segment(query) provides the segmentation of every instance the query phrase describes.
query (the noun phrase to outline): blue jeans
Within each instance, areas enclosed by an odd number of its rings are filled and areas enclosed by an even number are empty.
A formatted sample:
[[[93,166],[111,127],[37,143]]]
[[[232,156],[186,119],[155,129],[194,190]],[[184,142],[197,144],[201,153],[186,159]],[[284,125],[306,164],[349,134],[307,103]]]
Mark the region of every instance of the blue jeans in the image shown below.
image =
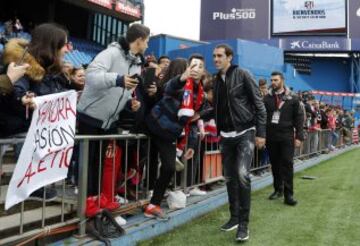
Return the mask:
[[[337,132],[335,131],[337,130],[331,130],[331,131],[329,135],[329,146],[330,144],[336,147],[339,136]]]

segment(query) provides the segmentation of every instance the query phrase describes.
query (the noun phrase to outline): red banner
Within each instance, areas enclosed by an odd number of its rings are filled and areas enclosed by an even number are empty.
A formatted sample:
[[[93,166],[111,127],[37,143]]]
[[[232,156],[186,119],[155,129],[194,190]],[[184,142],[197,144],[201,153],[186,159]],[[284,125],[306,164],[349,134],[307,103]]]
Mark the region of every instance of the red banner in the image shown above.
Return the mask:
[[[141,17],[141,11],[139,6],[135,7],[131,5],[122,3],[123,2],[118,2],[117,1],[115,10],[122,13],[139,18]]]
[[[112,9],[112,0],[87,0],[90,2],[101,6],[109,9]]]

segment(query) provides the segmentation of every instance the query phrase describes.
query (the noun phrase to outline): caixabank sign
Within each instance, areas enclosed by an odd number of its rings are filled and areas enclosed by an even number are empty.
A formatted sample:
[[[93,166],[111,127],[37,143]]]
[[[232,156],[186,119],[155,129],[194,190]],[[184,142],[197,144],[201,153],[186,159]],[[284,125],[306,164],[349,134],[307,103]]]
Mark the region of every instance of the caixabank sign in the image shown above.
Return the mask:
[[[335,38],[315,37],[317,38],[309,37],[304,38],[285,38],[279,40],[279,47],[285,50],[290,51],[348,51],[351,47],[349,39],[343,38]]]

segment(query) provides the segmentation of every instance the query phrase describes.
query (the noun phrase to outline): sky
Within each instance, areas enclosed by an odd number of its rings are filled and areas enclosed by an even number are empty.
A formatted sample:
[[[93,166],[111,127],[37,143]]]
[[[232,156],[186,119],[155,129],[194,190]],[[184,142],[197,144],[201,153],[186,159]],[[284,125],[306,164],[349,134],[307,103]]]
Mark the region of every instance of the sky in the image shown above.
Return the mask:
[[[144,18],[145,16],[144,24],[148,26],[151,30],[151,35],[162,34],[167,34],[171,35],[195,40],[199,40],[200,30],[200,6],[201,0],[144,0],[145,10]]]

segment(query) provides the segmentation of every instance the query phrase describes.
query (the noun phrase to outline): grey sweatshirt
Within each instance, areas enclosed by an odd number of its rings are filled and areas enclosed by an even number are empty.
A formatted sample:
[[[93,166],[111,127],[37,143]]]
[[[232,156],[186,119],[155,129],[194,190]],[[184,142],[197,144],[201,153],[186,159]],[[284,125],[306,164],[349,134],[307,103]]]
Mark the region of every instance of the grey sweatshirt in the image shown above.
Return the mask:
[[[103,129],[109,129],[113,122],[118,120],[119,113],[125,106],[128,100],[130,100],[132,91],[122,87],[120,81],[123,81],[123,76],[126,75],[141,74],[141,61],[140,57],[135,56],[130,53],[125,52],[119,43],[115,42],[108,46],[108,48],[99,53],[87,68],[85,86],[78,104],[77,109],[80,115],[90,116],[87,120],[90,125],[92,124],[92,119],[96,119],[95,121],[97,126]]]

